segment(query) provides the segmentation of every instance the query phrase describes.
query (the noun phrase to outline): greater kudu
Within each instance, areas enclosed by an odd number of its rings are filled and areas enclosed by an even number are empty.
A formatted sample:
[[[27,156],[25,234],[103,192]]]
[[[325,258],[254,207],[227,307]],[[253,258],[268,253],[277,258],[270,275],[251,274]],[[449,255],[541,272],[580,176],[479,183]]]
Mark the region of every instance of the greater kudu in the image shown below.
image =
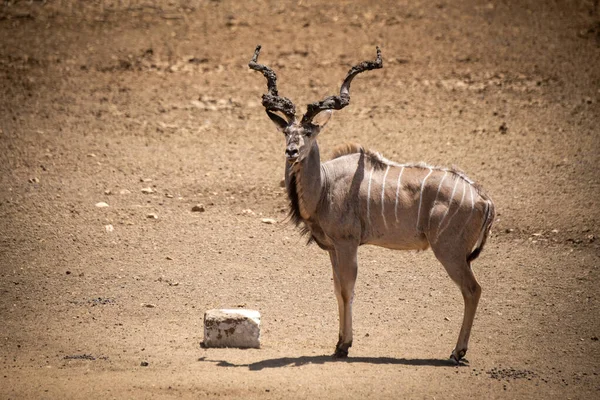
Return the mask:
[[[332,160],[322,163],[316,138],[331,116],[333,110],[338,110],[348,105],[350,100],[349,92],[352,79],[361,72],[382,67],[381,53],[378,47],[375,62],[363,62],[351,68],[342,85],[339,96],[332,96],[308,105],[307,111],[299,122],[296,118],[294,105],[288,98],[278,96],[275,71],[257,62],[261,46],[257,46],[249,67],[263,73],[268,82],[268,93],[263,95],[262,102],[269,117],[286,137],[286,151],[285,182],[289,198],[291,219],[309,236],[309,242],[313,241],[329,253],[333,269],[334,286],[339,308],[339,340],[335,349],[334,357],[346,357],[352,344],[352,303],[357,272],[357,250],[359,245],[372,244],[392,249],[423,250],[430,247],[453,281],[460,287],[465,305],[462,325],[456,346],[450,357],[457,362],[466,355],[469,338],[481,291],[470,264],[481,252],[495,217],[494,204],[481,188],[461,172],[453,169],[436,167],[423,164],[398,164],[359,146],[347,145],[337,151]]]

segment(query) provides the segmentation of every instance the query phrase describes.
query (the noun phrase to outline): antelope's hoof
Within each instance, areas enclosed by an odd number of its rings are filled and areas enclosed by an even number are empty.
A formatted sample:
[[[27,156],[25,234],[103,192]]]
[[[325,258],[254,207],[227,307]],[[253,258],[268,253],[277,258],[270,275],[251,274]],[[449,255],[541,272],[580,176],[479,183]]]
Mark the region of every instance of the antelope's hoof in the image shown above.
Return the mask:
[[[336,348],[336,349],[332,357],[335,359],[341,359],[348,358],[348,350],[345,350],[341,348]]]
[[[457,352],[458,351],[454,350],[451,355],[450,358],[452,360],[458,365],[462,363],[461,362],[466,354],[466,350],[461,350]]]

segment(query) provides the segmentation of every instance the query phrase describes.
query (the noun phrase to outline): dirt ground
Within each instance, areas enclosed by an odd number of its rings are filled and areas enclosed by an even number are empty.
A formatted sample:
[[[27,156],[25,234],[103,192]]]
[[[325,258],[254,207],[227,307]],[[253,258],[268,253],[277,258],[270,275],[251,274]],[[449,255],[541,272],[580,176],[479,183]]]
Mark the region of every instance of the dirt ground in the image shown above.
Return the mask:
[[[0,399],[65,398],[470,398],[587,399],[600,397],[600,207],[600,13],[598,1],[380,1],[232,1],[228,0],[32,1],[3,0],[0,9]],[[260,60],[277,70],[280,93],[292,99],[298,107],[336,93],[350,65],[375,57],[375,45],[381,46],[385,68],[360,75],[352,85],[352,105],[336,113],[319,140],[325,158],[341,142],[358,142],[398,162],[425,161],[435,165],[457,165],[486,189],[496,204],[497,216],[491,237],[474,267],[483,292],[465,365],[454,366],[447,360],[458,336],[463,307],[461,294],[431,252],[402,252],[362,246],[354,310],[355,341],[347,361],[330,358],[337,340],[337,310],[328,255],[313,244],[309,247],[287,220],[287,197],[280,184],[284,171],[284,139],[265,115],[259,99],[266,90],[265,78],[246,67],[258,42],[263,46]],[[202,349],[204,310],[245,306],[262,312],[262,349]],[[199,203],[205,212],[191,211]]]

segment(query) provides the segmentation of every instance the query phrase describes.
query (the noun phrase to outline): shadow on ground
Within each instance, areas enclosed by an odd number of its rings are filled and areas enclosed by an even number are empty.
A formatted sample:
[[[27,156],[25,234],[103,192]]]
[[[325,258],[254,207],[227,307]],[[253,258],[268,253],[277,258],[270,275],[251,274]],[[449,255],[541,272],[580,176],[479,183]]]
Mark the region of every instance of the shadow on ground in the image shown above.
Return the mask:
[[[417,366],[454,367],[467,366],[468,360],[457,365],[452,359],[412,359],[384,357],[351,357],[343,359],[336,359],[328,355],[314,356],[286,357],[279,358],[268,359],[248,364],[236,364],[223,360],[213,360],[202,357],[197,361],[206,362],[212,362],[221,367],[246,367],[252,371],[258,371],[267,368],[277,368],[289,366],[293,366],[297,367],[309,364],[342,363],[359,363],[372,364],[376,365],[381,364],[404,365]]]

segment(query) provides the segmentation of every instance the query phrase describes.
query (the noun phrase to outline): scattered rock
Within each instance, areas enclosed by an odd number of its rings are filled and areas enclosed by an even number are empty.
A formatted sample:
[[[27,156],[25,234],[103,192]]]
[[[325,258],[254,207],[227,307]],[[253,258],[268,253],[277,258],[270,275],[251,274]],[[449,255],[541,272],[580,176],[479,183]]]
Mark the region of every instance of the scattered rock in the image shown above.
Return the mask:
[[[225,309],[223,310],[210,310],[205,313],[204,318],[204,337],[203,346],[208,347],[225,347],[248,348],[260,348],[260,314],[258,311],[246,309]]]
[[[140,182],[146,183],[148,182],[152,182],[152,179],[150,178],[140,178]]]
[[[445,322],[446,321],[450,321],[450,319],[448,317],[444,317]]]
[[[29,181],[28,179],[29,183],[38,183],[40,182],[38,178],[36,177],[32,177],[34,178],[30,178]]]
[[[593,243],[596,239],[596,236],[592,234],[588,235],[585,237],[588,239],[589,243]]]
[[[155,304],[147,303],[142,303],[141,306],[147,308],[155,308],[156,306]]]
[[[270,218],[263,218],[261,221],[266,224],[276,224],[277,222],[277,220]]]
[[[113,225],[109,224],[108,225],[104,225],[106,226],[104,227],[106,232],[109,233],[114,231],[114,229]]]
[[[506,134],[508,131],[508,127],[506,123],[504,122],[503,121],[499,128],[500,133],[502,134]]]
[[[492,379],[501,380],[507,380],[514,379],[512,380],[521,379],[526,379],[530,380],[531,378],[538,377],[536,373],[530,370],[521,370],[513,368],[499,368],[495,367],[486,372]]]
[[[111,190],[109,189],[108,189],[104,191],[104,194],[107,195],[111,195],[113,194]]]
[[[145,361],[142,361],[140,364],[140,366],[145,367],[149,366],[149,363]]]
[[[158,219],[158,215],[154,213],[150,213],[145,216],[149,219]]]
[[[175,197],[171,194],[168,194],[168,193],[164,195],[168,198],[172,198]]]
[[[119,192],[120,195],[124,195],[132,193],[131,192],[131,191],[127,189],[121,189]]]
[[[113,304],[116,302],[114,298],[107,298],[100,297],[96,298],[93,298],[89,300],[87,302],[93,306],[100,305],[104,305]]]
[[[197,204],[192,207],[192,212],[204,212],[205,210],[205,206],[202,204]]]
[[[67,360],[89,360],[93,361],[97,359],[91,355],[85,354],[81,354],[83,355],[68,355],[64,356],[64,359]]]
[[[105,202],[99,202],[94,205],[99,208],[103,208],[110,207],[108,206],[110,205]]]
[[[256,215],[256,213],[250,209],[243,209],[241,212],[242,215],[247,215],[252,216]]]
[[[170,256],[166,256],[166,260],[173,260]]]
[[[145,187],[147,188],[142,188],[141,191],[143,194],[151,194],[155,192],[151,187]]]
[[[188,63],[197,64],[195,65],[207,63],[209,62],[208,58],[204,58],[192,57],[188,59]]]

